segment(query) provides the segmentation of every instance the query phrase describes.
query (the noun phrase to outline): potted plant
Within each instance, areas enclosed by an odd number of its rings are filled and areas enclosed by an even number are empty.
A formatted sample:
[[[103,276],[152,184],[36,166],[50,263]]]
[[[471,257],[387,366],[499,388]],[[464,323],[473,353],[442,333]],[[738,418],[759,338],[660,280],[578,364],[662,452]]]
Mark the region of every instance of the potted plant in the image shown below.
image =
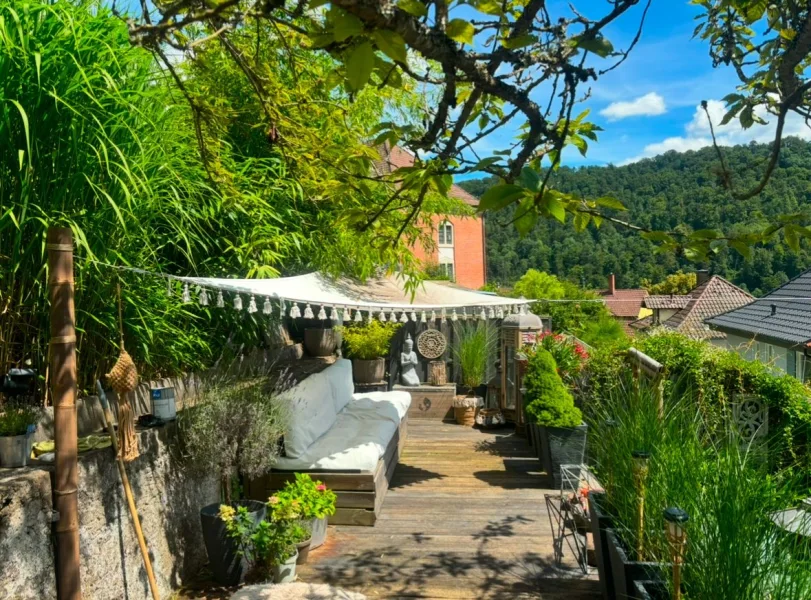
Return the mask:
[[[259,524],[265,519],[266,507],[262,502],[240,499],[235,491],[240,489],[236,481],[239,474],[251,478],[260,476],[268,472],[278,456],[281,439],[288,423],[287,414],[284,403],[276,402],[278,391],[267,378],[243,380],[214,377],[200,384],[194,406],[180,412],[178,422],[185,456],[191,465],[207,475],[215,472],[220,480],[222,501],[203,507],[200,514],[204,540],[213,576],[221,585],[234,586],[244,579],[249,565],[234,536],[229,534],[226,523],[222,518],[221,503],[255,524]]]
[[[267,504],[267,517],[256,522],[246,506],[233,507],[228,505],[220,505],[218,516],[226,530],[227,536],[238,549],[239,556],[247,562],[259,580],[271,580],[276,583],[285,583],[295,581],[298,555],[296,540],[301,530],[296,521],[298,514],[296,506],[289,502],[283,502],[277,497],[271,496]]]
[[[575,406],[573,397],[561,379],[553,356],[544,347],[537,347],[527,352],[528,362],[524,379],[526,410],[527,417],[533,424],[539,426],[537,431],[540,444],[540,458],[547,474],[553,476],[555,487],[560,487],[560,464],[581,464],[584,458],[587,430],[587,425],[583,422],[580,410]]]
[[[460,325],[456,327],[454,334],[455,342],[453,352],[461,371],[461,384],[467,391],[467,395],[457,395],[453,402],[453,406],[456,420],[459,425],[473,426],[475,422],[476,410],[483,405],[483,398],[476,395],[476,388],[485,381],[487,373],[487,365],[496,341],[494,330],[485,322],[480,321],[473,325]]]
[[[310,523],[311,539],[310,549],[317,548],[325,542],[327,534],[327,524],[328,516],[333,515],[336,509],[336,494],[320,481],[314,481],[307,473],[296,473],[294,481],[288,481],[284,488],[276,495],[282,503],[296,502],[300,519]]]
[[[304,328],[304,346],[310,356],[317,357],[327,357],[333,354],[340,343],[340,337],[339,330],[329,327],[319,327],[315,328]]]
[[[299,521],[293,525],[292,537],[298,553],[297,564],[307,564],[312,541],[312,521]]]
[[[358,383],[377,383],[383,381],[385,376],[385,362],[384,358],[389,352],[391,340],[401,325],[397,323],[382,323],[376,320],[372,320],[366,323],[339,328],[348,357],[352,359],[353,380]]]
[[[8,402],[0,415],[0,467],[23,467],[27,465],[33,443],[33,437],[40,414],[38,409],[30,405]]]

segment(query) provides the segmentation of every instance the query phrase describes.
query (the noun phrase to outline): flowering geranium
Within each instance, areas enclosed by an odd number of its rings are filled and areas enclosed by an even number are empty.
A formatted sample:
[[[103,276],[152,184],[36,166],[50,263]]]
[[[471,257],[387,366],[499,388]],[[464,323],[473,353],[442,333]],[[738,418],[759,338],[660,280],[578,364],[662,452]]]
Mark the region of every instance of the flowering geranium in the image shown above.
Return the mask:
[[[550,332],[544,332],[539,339],[539,344],[552,354],[558,367],[558,372],[561,377],[566,383],[571,385],[574,381],[576,377],[582,370],[588,357],[588,353],[583,346],[573,339],[564,336],[560,334],[554,334]]]
[[[282,504],[289,503],[299,515],[301,519],[309,519],[320,518],[334,514],[337,497],[333,491],[320,481],[313,481],[308,474],[296,473],[295,480],[287,482],[284,489],[276,494]]]
[[[327,489],[326,485],[322,483],[316,486],[317,491],[321,492],[325,492]]]

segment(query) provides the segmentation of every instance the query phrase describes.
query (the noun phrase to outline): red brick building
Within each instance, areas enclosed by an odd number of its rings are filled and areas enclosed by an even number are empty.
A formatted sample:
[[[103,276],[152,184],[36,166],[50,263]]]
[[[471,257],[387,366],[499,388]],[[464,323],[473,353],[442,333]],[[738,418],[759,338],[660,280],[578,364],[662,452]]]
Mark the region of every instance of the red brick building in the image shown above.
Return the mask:
[[[430,250],[420,245],[413,248],[414,255],[428,267],[435,265],[459,285],[466,288],[480,289],[486,282],[485,231],[483,217],[479,214],[471,216],[442,216],[436,215],[432,218],[434,247]],[[414,157],[408,152],[396,146],[392,147],[387,144],[379,148],[382,159],[377,167],[380,172],[389,173],[399,168],[413,165]],[[478,206],[478,200],[460,187],[453,185],[449,195],[473,207]]]

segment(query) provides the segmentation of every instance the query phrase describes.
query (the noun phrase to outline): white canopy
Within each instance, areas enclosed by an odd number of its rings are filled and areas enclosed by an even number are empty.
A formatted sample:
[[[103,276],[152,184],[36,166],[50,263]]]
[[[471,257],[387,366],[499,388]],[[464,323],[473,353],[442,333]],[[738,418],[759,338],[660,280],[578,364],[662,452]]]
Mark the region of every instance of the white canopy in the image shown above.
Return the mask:
[[[237,294],[268,298],[276,302],[283,301],[310,305],[371,310],[435,310],[472,307],[500,307],[509,308],[530,304],[531,300],[509,298],[460,288],[448,283],[425,281],[412,297],[404,288],[402,280],[392,277],[379,278],[362,283],[347,278],[331,279],[319,273],[311,273],[306,275],[272,279],[232,279],[181,277],[176,279],[201,288],[225,291]]]

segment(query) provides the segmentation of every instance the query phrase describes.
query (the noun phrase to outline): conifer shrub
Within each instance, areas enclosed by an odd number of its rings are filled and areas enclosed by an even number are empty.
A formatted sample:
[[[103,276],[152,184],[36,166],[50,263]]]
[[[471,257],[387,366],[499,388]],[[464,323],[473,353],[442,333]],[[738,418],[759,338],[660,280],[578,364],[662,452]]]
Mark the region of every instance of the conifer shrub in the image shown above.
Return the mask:
[[[529,419],[541,426],[565,428],[571,428],[579,426],[582,422],[582,413],[574,404],[574,398],[565,385],[558,372],[555,360],[549,351],[540,346],[527,352],[528,358],[527,370],[524,378],[526,410]]]

